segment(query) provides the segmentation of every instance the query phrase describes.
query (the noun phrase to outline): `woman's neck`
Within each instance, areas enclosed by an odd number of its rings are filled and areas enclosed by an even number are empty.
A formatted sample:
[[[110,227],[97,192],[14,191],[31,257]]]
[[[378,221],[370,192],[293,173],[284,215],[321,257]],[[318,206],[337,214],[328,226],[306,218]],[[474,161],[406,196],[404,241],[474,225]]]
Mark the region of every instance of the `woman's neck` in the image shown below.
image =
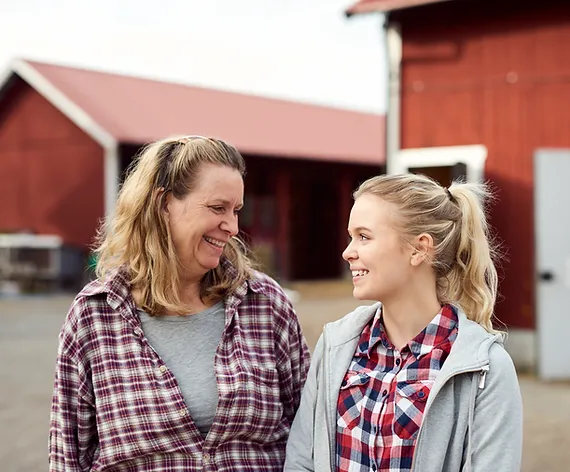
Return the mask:
[[[178,292],[179,300],[188,314],[201,312],[213,305],[217,301],[203,301],[201,295],[201,285],[200,280],[188,278],[179,281],[178,288]],[[132,288],[132,297],[138,307],[142,307],[144,303],[142,291],[138,288]],[[162,314],[167,315],[179,315],[179,313],[175,313],[167,310]]]
[[[207,305],[203,303],[201,296],[201,286],[199,281],[193,280],[181,280],[179,284],[178,294],[181,302],[185,305],[191,308],[193,312],[200,311],[195,309],[198,308],[204,309]]]

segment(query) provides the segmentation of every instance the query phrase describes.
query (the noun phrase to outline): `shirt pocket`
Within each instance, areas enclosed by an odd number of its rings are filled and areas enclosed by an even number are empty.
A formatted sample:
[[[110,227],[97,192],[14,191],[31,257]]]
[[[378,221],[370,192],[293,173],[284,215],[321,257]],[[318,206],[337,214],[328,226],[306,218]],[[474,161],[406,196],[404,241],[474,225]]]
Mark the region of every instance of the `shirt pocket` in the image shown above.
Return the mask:
[[[338,411],[337,426],[341,428],[351,430],[360,424],[361,413],[362,407],[365,402],[366,393],[370,382],[370,376],[364,373],[352,371],[349,370],[346,375],[341,385],[339,394]]]
[[[232,411],[239,420],[239,435],[245,435],[250,439],[264,441],[278,429],[283,417],[283,406],[280,396],[280,389],[279,376],[276,369],[258,365],[244,364],[240,373],[238,387],[235,393]]]
[[[426,404],[431,388],[433,381],[405,381],[397,383],[395,395],[394,417],[393,432],[401,439],[407,441],[415,441],[417,437],[421,425]]]

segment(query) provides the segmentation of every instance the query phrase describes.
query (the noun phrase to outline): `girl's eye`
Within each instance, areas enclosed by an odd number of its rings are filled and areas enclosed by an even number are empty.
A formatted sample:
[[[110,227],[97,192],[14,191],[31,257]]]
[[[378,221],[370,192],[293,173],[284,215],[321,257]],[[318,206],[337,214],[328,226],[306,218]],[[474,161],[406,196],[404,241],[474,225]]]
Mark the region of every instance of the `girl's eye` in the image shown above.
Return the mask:
[[[368,240],[369,239],[366,235],[362,234],[359,234],[359,239],[362,241]]]

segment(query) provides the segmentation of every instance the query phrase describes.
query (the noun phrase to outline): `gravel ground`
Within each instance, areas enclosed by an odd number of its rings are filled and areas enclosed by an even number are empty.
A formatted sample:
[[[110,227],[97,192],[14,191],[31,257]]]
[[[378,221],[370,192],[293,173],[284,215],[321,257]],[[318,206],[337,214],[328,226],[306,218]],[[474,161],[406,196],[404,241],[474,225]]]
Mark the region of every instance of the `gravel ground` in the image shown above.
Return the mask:
[[[70,296],[49,296],[51,297],[0,298],[0,357],[3,361],[0,365],[0,471],[5,472],[38,472],[47,470],[47,442],[49,411],[58,332],[71,300]],[[523,472],[556,472],[568,469],[570,462],[570,383],[547,384],[541,383],[531,376],[520,376],[525,409],[525,435]],[[352,299],[346,284],[312,284],[306,287],[301,284],[291,287],[298,291],[299,298],[295,303],[307,340],[312,349],[326,321],[337,319],[359,304]]]

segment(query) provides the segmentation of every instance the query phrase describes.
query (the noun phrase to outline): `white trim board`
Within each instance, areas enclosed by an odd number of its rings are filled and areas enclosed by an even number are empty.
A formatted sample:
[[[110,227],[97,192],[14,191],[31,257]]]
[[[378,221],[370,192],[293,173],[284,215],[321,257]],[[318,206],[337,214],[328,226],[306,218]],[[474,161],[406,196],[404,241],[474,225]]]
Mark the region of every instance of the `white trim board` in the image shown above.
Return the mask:
[[[487,156],[487,148],[483,145],[466,145],[462,146],[452,146],[402,149],[397,154],[394,167],[397,173],[407,173],[409,168],[420,167],[430,167],[453,166],[460,163],[466,164],[467,170],[467,182],[474,182],[482,181],[484,176],[484,169]]]
[[[103,147],[108,148],[113,146],[117,143],[113,136],[92,119],[86,112],[72,101],[66,96],[31,65],[25,61],[19,60],[14,60],[11,66],[12,71],[18,75],[74,123]]]
[[[12,61],[7,70],[0,75],[0,89],[4,87],[15,73],[19,76],[50,103],[103,148],[104,154],[103,158],[104,174],[104,208],[105,214],[108,218],[113,215],[118,194],[119,176],[119,166],[118,143],[114,137],[97,123],[81,108],[64,94],[30,64],[23,60],[16,59]]]

